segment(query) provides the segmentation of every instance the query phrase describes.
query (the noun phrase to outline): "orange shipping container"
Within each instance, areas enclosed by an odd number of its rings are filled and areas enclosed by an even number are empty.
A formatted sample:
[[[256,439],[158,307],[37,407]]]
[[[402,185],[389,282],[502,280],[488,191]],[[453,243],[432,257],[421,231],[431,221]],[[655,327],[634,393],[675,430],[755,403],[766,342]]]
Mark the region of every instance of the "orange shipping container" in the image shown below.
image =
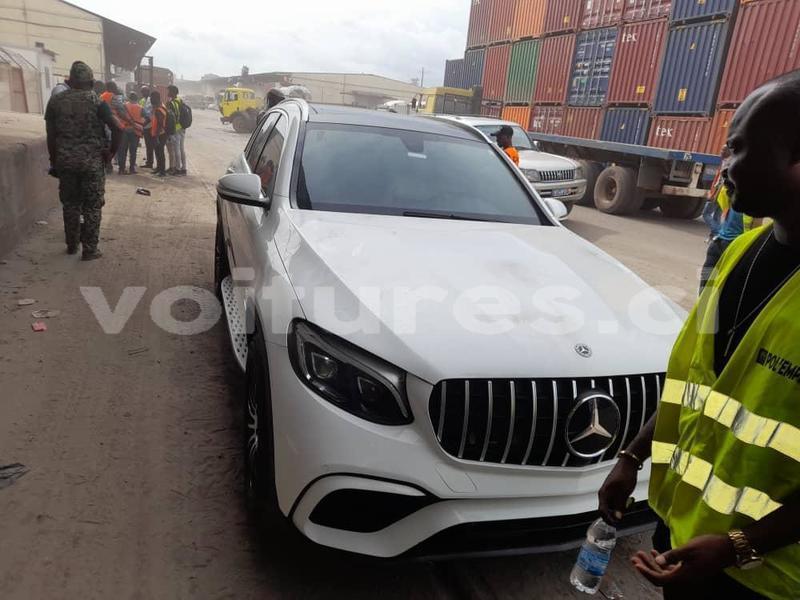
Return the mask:
[[[564,112],[562,131],[561,135],[569,137],[573,137],[589,139],[597,139],[602,125],[603,109],[598,107],[567,107]]]
[[[730,124],[736,111],[735,109],[724,109],[718,111],[714,117],[711,126],[708,143],[706,149],[706,153],[714,155],[720,154],[723,147],[727,142]]]
[[[684,117],[658,116],[653,118],[648,145],[652,147],[696,153],[706,153],[707,151],[712,118],[708,117]]]
[[[561,135],[562,128],[564,113],[564,106],[534,106],[532,110],[530,126],[528,131],[540,133]]]
[[[540,37],[542,33],[545,14],[547,6],[547,0],[517,0],[512,29],[512,36],[515,40],[519,39]]]
[[[500,42],[509,41],[512,39],[512,29],[516,0],[493,0],[490,20],[489,35],[489,44]]]
[[[512,121],[517,123],[526,130],[528,129],[531,118],[531,106],[506,106],[502,112],[502,119],[508,121]]]
[[[567,90],[575,51],[576,37],[575,33],[542,39],[538,73],[533,98],[534,103],[562,103],[566,102]]]
[[[510,58],[511,44],[504,44],[487,48],[484,66],[483,83],[483,98],[490,100],[502,100],[505,96],[508,70]]]

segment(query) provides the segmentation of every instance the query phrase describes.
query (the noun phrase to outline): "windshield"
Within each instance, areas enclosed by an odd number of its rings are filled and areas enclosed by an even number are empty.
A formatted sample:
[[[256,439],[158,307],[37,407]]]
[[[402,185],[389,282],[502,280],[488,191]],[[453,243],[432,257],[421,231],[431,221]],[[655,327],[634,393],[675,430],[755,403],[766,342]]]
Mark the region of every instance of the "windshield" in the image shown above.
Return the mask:
[[[519,126],[512,126],[514,133],[512,140],[512,145],[518,149],[534,149],[529,138],[523,129]],[[496,138],[490,136],[491,134],[497,132],[500,127],[499,123],[498,124],[484,125],[476,126],[481,132],[490,137],[490,139],[496,143]]]
[[[363,126],[309,123],[305,134],[297,192],[298,207],[319,210],[481,220],[536,224],[548,223],[525,188],[495,151],[482,142],[420,132]]]

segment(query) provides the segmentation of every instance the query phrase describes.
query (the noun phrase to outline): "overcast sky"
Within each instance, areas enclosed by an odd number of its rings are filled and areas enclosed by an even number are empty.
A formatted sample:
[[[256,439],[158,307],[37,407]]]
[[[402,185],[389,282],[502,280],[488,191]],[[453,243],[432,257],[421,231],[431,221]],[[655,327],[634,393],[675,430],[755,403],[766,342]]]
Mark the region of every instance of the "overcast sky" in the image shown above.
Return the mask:
[[[168,67],[179,77],[198,79],[205,73],[224,75],[238,74],[243,64],[253,73],[268,71],[313,71],[373,73],[405,81],[418,76],[425,67],[425,85],[441,85],[443,78],[444,60],[464,54],[470,0],[285,0],[194,2],[167,0],[139,0],[129,3],[104,0],[73,0],[80,6],[156,37],[157,41],[151,51],[158,66]]]

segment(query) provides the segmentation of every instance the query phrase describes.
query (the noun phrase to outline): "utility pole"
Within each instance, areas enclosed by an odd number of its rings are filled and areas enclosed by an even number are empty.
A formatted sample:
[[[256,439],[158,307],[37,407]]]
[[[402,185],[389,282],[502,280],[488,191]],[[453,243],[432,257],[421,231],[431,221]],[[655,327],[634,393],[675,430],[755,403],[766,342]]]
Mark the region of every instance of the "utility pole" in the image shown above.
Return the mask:
[[[425,70],[423,66],[422,69],[422,70],[420,82],[420,87],[424,87],[424,82]]]

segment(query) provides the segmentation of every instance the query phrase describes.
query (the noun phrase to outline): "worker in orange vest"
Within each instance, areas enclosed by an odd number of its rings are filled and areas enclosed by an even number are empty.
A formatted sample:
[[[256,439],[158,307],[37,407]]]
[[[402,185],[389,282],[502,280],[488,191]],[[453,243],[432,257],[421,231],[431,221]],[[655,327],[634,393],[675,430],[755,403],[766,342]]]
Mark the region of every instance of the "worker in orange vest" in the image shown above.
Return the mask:
[[[127,102],[123,103],[121,107],[113,103],[115,115],[123,130],[123,139],[117,155],[117,160],[119,167],[119,174],[136,174],[136,161],[139,141],[143,134],[143,122],[142,108],[138,102],[138,95],[134,92],[130,92]],[[130,160],[129,171],[125,167],[128,155]]]
[[[156,161],[156,168],[153,174],[160,177],[166,177],[166,167],[165,146],[167,139],[166,127],[167,115],[167,111],[162,102],[160,93],[157,91],[152,91],[150,97],[152,108],[152,113],[150,129],[150,134],[153,141],[154,150]]]
[[[107,81],[105,85],[105,90],[100,95],[100,99],[107,104],[111,105],[112,100],[115,95],[119,94],[118,88],[115,82],[111,81]]]
[[[498,146],[505,152],[514,163],[515,165],[519,166],[520,160],[519,153],[512,143],[514,132],[510,126],[504,125],[496,132],[491,134],[491,136],[496,138]]]

